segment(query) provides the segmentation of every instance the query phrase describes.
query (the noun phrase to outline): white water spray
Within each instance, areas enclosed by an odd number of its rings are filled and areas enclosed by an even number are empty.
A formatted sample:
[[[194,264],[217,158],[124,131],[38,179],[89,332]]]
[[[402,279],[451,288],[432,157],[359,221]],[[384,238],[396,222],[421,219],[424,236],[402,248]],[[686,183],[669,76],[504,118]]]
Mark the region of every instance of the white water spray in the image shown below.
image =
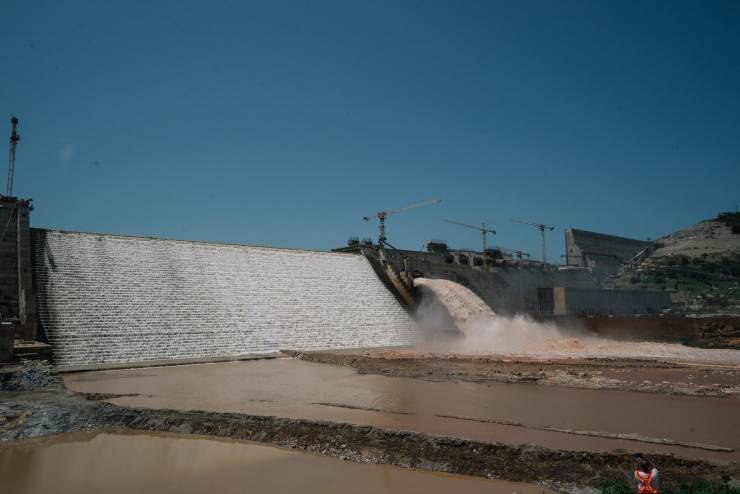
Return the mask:
[[[451,318],[454,325],[461,332],[466,335],[482,322],[494,320],[496,315],[485,302],[469,289],[457,283],[448,280],[417,278],[414,286],[421,287],[424,294],[424,300],[429,302],[421,306],[422,317],[428,316],[430,311],[434,311],[433,317],[441,317],[436,309],[444,309]],[[427,319],[428,323],[434,322]],[[433,306],[439,304],[438,308]]]
[[[695,348],[675,343],[613,340],[595,336],[577,328],[563,328],[551,323],[535,321],[527,316],[497,316],[472,290],[449,280],[420,278],[415,280],[416,286],[421,287],[422,302],[417,311],[417,319],[421,328],[436,334],[443,330],[459,332],[459,337],[452,339],[448,338],[442,343],[434,336],[425,341],[430,351],[476,355],[507,355],[534,358],[573,358],[596,357],[643,358],[740,363],[740,350],[712,350]]]

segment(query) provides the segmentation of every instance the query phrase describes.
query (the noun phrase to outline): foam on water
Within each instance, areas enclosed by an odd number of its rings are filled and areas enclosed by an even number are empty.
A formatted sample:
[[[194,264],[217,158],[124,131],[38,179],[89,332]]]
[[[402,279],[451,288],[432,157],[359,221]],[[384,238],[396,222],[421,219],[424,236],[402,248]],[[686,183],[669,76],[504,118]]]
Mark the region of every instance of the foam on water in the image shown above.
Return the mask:
[[[511,317],[496,315],[475,293],[463,286],[448,280],[418,278],[415,282],[421,289],[425,299],[419,307],[419,320],[422,327],[437,327],[441,324],[453,324],[462,333],[462,337],[442,343],[436,342],[432,344],[432,350],[477,355],[493,354],[542,358],[595,357],[648,358],[689,361],[706,361],[724,363],[740,363],[740,351],[732,350],[695,348],[675,343],[613,340],[591,335],[577,328],[563,328],[551,323],[534,321],[529,317],[520,315]]]

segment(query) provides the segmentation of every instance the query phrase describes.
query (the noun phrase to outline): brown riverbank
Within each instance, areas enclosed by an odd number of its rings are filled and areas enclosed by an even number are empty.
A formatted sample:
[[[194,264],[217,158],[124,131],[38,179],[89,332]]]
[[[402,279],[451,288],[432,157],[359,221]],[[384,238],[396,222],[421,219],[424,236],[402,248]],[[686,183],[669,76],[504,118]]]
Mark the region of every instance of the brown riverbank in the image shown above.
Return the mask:
[[[361,373],[436,381],[459,381],[477,383],[503,382],[508,383],[534,382],[542,385],[581,388],[699,396],[717,396],[740,397],[740,364],[697,362],[674,360],[611,358],[544,358],[536,359],[516,356],[472,355],[439,353],[429,349],[403,348],[384,349],[301,352],[286,352],[307,361],[352,367]]]

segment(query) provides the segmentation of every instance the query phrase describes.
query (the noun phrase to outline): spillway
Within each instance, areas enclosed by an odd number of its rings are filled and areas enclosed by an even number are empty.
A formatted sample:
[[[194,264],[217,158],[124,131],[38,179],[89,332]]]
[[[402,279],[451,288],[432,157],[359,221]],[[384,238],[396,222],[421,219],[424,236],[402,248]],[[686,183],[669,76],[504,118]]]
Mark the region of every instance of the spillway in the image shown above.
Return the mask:
[[[413,324],[406,312],[382,283],[364,256],[322,252],[33,229],[32,233],[34,282],[36,286],[40,327],[53,347],[55,363],[62,367],[178,359],[211,358],[270,352],[285,348],[308,350],[400,345],[412,342]]]
[[[493,319],[496,315],[485,302],[471,290],[458,283],[443,279],[435,279],[417,278],[414,282],[416,287],[420,289],[423,298],[427,303],[423,305],[420,311],[422,318],[424,312],[430,310],[434,306],[442,308],[450,318],[449,321],[460,331],[466,334],[479,324]],[[440,311],[435,311],[436,316]]]
[[[463,337],[451,341],[437,342],[423,346],[423,351],[430,351],[442,354],[453,353],[476,355],[502,355],[544,359],[580,357],[591,358],[653,358],[682,361],[691,361],[740,364],[740,350],[695,348],[676,343],[649,341],[622,341],[600,337],[579,327],[560,326],[553,323],[536,321],[526,316],[503,316],[495,314],[478,295],[466,287],[448,280],[417,278],[414,283],[421,289],[422,301],[417,317],[424,331],[438,331],[440,324],[457,329]],[[444,309],[441,316],[438,308]]]

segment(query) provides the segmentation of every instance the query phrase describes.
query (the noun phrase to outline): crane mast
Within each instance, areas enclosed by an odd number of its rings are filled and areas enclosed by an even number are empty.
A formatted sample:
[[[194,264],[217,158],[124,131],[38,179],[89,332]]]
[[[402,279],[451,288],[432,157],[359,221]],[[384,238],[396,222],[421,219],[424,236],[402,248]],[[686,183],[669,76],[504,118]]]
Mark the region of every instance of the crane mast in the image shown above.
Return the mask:
[[[20,138],[16,131],[18,120],[15,116],[11,116],[11,128],[10,143],[9,160],[6,196],[11,197],[13,193],[14,170],[16,155],[16,146]]]
[[[378,242],[381,247],[386,243],[387,239],[385,232],[385,221],[388,216],[409,210],[429,206],[441,202],[441,199],[432,199],[424,202],[414,204],[400,208],[382,211],[375,213],[379,221],[379,235]],[[373,214],[362,217],[364,221],[369,221]]]
[[[444,220],[445,222],[477,230],[481,232],[483,249],[482,251],[484,255],[487,250],[487,234],[489,233],[495,236],[496,232],[494,229],[490,229],[486,228],[485,224],[486,223],[482,222],[480,227],[473,225],[468,224],[453,220]]]
[[[552,226],[546,225],[544,224],[531,222],[529,221],[512,219],[511,221],[517,223],[528,225],[536,228],[539,230],[541,238],[542,260],[543,266],[546,265],[546,252],[545,231],[547,230],[551,231],[555,228]]]

